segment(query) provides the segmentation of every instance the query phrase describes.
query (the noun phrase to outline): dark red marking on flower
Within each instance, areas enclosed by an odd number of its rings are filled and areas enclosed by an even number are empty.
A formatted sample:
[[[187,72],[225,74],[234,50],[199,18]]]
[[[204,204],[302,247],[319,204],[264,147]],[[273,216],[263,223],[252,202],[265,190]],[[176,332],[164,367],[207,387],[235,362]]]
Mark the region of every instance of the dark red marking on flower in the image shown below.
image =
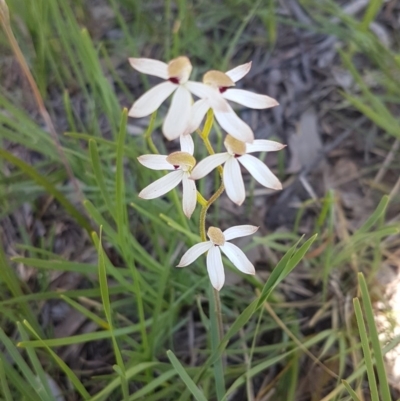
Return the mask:
[[[175,77],[171,77],[170,76],[169,81],[175,84],[179,84],[179,79]]]
[[[218,244],[214,244],[215,248],[216,247],[220,246]]]
[[[179,165],[173,165],[173,166],[175,169],[176,171],[179,167]]]
[[[238,154],[234,154],[235,159],[236,158],[238,158],[243,155]]]
[[[219,89],[220,93],[224,93],[229,87],[219,87]]]

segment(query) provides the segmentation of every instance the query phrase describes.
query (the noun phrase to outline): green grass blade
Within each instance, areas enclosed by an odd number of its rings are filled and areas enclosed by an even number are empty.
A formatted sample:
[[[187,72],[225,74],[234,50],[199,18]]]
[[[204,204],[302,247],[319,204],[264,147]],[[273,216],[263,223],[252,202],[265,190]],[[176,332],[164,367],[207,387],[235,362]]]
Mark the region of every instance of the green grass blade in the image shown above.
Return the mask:
[[[318,235],[316,234],[310,238],[297,250],[296,249],[300,239],[296,244],[290,248],[277,265],[272,272],[264,286],[260,296],[258,302],[257,308],[259,308],[268,298],[272,292],[276,287],[297,265],[302,259]]]
[[[41,342],[43,346],[52,357],[60,368],[66,375],[76,390],[77,390],[84,400],[90,399],[90,395],[85,388],[81,382],[72,370],[68,366],[51,348],[47,346],[44,342],[39,336],[38,334],[27,321],[23,321],[24,324],[31,332],[37,339],[37,340]]]
[[[5,401],[13,401],[10,390],[7,380],[3,363],[2,358],[0,358],[0,390],[5,399]]]
[[[357,323],[361,341],[364,357],[365,364],[367,372],[368,380],[369,385],[371,394],[371,401],[379,401],[377,385],[373,366],[373,362],[371,353],[369,345],[368,335],[365,324],[359,300],[358,298],[354,298],[353,301]]]
[[[367,10],[366,10],[362,21],[360,25],[360,29],[364,31],[366,31],[369,27],[369,26],[374,20],[379,11],[383,4],[383,0],[370,0],[368,6]]]
[[[224,71],[228,69],[228,65],[234,53],[237,44],[242,36],[244,30],[253,18],[256,12],[262,1],[263,0],[257,0],[253,5],[249,13],[244,17],[240,26],[235,31],[234,37],[229,41],[229,46],[226,52],[226,54],[221,66],[221,70]]]
[[[94,313],[84,307],[79,303],[62,294],[60,298],[67,303],[72,307],[85,316],[90,320],[94,322],[100,327],[106,330],[110,329],[110,328],[109,324]]]
[[[13,297],[14,298],[22,297],[23,293],[20,282],[14,271],[8,262],[2,246],[0,243],[0,283],[3,282],[5,283]],[[19,305],[22,310],[23,316],[24,319],[28,319],[31,323],[40,328],[40,326],[37,322],[35,316],[27,302],[23,300]]]
[[[124,400],[127,400],[129,394],[128,383],[125,376],[126,372],[125,367],[119,347],[115,335],[114,337],[113,318],[112,320],[111,306],[109,296],[107,276],[107,271],[106,264],[103,247],[102,248],[101,229],[100,227],[100,233],[99,238],[93,241],[97,244],[98,250],[98,266],[99,282],[102,302],[104,310],[109,327],[110,332],[115,356],[118,368],[118,372],[121,378],[121,388]],[[95,237],[98,235],[95,233],[91,234]]]
[[[61,260],[45,260],[33,258],[13,257],[11,260],[17,263],[21,263],[25,265],[41,269],[45,269],[63,271],[75,272],[83,274],[92,274],[97,272],[97,266],[83,263],[65,261]]]
[[[96,141],[93,139],[89,139],[89,149],[91,157],[92,166],[96,181],[102,195],[104,201],[107,207],[110,214],[115,218],[115,214],[113,205],[106,186],[102,170],[101,163],[98,151]]]
[[[35,392],[41,400],[49,400],[47,393],[43,385],[35,376],[31,370],[28,365],[22,357],[19,351],[8,337],[0,327],[0,342],[2,342],[9,355],[13,361],[18,367],[20,371],[27,381],[31,387],[31,390]]]
[[[342,380],[342,383],[346,389],[349,393],[353,400],[354,401],[360,401],[360,400],[355,392],[350,385],[346,380]]]
[[[42,401],[35,391],[33,391],[30,385],[20,376],[18,368],[14,366],[13,362],[10,363],[8,362],[9,356],[4,354],[0,352],[0,360],[4,368],[5,374],[9,384],[12,385],[14,396],[16,391],[18,391],[18,394],[23,397],[25,397],[21,399],[28,401]],[[11,400],[15,401],[15,397]]]
[[[127,220],[127,216],[125,194],[124,171],[123,161],[124,157],[124,149],[126,133],[127,117],[128,111],[125,107],[121,116],[120,127],[117,139],[116,160],[116,168],[115,201],[115,210],[117,230],[121,247],[125,244],[126,228],[128,227]]]
[[[116,231],[113,228],[93,204],[93,203],[88,200],[84,200],[83,204],[85,208],[90,216],[99,227],[102,226],[103,228],[104,233],[108,235],[110,241],[112,240],[116,241],[117,235]]]
[[[357,233],[364,233],[370,230],[373,226],[384,214],[385,213],[390,200],[389,196],[385,195],[384,195],[381,200],[374,212],[370,215],[363,225],[357,230]]]
[[[197,401],[207,401],[204,395],[196,385],[194,381],[190,377],[184,368],[171,350],[167,350],[167,355],[170,361],[174,368],[193,396]]]
[[[0,157],[1,157],[17,167],[22,171],[28,175],[32,180],[42,187],[58,201],[72,217],[76,219],[77,223],[83,228],[90,234],[92,230],[90,224],[86,218],[73,206],[63,194],[54,187],[54,185],[47,180],[32,167],[26,163],[5,150],[0,148]]]
[[[358,277],[361,293],[361,297],[368,327],[369,331],[369,336],[371,340],[372,349],[374,353],[377,373],[378,375],[380,390],[383,401],[390,401],[391,397],[390,392],[382,351],[378,333],[375,322],[374,313],[367,285],[363,274],[359,272]]]
[[[121,377],[119,376],[111,381],[107,386],[89,400],[92,401],[103,401],[107,400],[109,395],[118,387],[121,385]],[[127,381],[133,378],[134,376],[143,371],[150,368],[153,368],[161,364],[158,362],[144,362],[126,370],[125,376]]]
[[[18,347],[24,348],[29,347],[42,347],[46,345],[50,347],[56,347],[60,346],[69,345],[111,338],[111,334],[109,330],[105,331],[102,331],[77,335],[73,336],[53,339],[49,339],[38,341],[39,340],[22,341],[18,343]],[[139,332],[141,328],[139,324],[135,324],[127,327],[122,328],[114,329],[113,334],[116,337],[128,335]],[[146,327],[150,326],[152,322],[150,319],[146,321]]]
[[[39,360],[33,348],[28,347],[26,350],[27,355],[36,375],[36,380],[41,384],[42,388],[41,387],[40,397],[45,401],[54,401],[54,398],[49,386],[49,382],[47,377]],[[28,335],[23,327],[20,322],[17,322],[17,327],[23,341],[27,341],[29,339]]]
[[[134,393],[129,399],[129,401],[134,401],[138,399],[148,395],[149,394],[156,388],[159,386],[163,385],[173,377],[177,375],[177,373],[175,369],[173,369],[163,373],[159,376],[157,378],[153,379],[146,385],[142,388]]]

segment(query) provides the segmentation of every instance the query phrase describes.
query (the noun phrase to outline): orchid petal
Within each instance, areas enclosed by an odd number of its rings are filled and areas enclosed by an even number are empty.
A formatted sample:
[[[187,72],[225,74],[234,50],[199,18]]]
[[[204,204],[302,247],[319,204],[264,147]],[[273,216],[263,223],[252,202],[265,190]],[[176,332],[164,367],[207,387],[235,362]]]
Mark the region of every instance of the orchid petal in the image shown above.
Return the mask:
[[[229,105],[217,88],[201,83],[190,81],[188,81],[185,85],[188,89],[192,93],[197,96],[201,99],[208,99],[209,104],[211,108],[215,111],[224,112],[229,112]]]
[[[208,251],[207,258],[207,268],[210,280],[212,285],[215,289],[219,291],[223,287],[225,280],[224,268],[222,263],[222,259],[220,250],[218,246],[214,246]]]
[[[229,241],[235,238],[242,237],[254,234],[257,231],[259,227],[251,225],[241,225],[237,226],[231,227],[224,231],[223,233],[226,241]]]
[[[187,81],[184,85],[190,92],[201,99],[208,98],[213,95],[216,90],[208,85],[207,85],[203,83],[192,81]]]
[[[166,138],[170,140],[177,138],[181,135],[183,135],[188,125],[190,117],[190,111],[192,102],[192,98],[190,93],[184,86],[179,86],[174,95],[169,109],[163,124],[163,132]]]
[[[168,79],[168,65],[161,61],[145,58],[129,58],[129,62],[134,69],[145,74],[150,75],[156,76],[164,79]]]
[[[207,99],[208,99],[211,108],[213,109],[214,113],[228,113],[233,112],[232,108],[231,107],[227,101],[223,96],[218,89],[210,86],[209,88],[210,92],[210,93]]]
[[[226,72],[225,74],[229,76],[232,80],[232,81],[236,82],[243,78],[249,72],[251,68],[252,62],[248,62],[248,63],[240,65]]]
[[[181,151],[184,152],[188,153],[191,155],[193,155],[194,151],[194,143],[192,138],[191,135],[181,135],[180,138],[180,143]]]
[[[227,195],[232,201],[240,206],[245,199],[245,188],[239,164],[235,157],[230,157],[226,162],[224,167],[223,178],[224,183]]]
[[[221,95],[226,99],[237,103],[249,108],[256,109],[264,109],[273,107],[279,104],[276,100],[268,96],[254,93],[249,91],[238,89],[228,89]]]
[[[238,158],[239,161],[260,184],[268,188],[278,190],[282,189],[282,185],[278,178],[277,178],[265,164],[255,157],[247,154]]]
[[[220,112],[213,108],[216,118],[221,127],[233,137],[243,142],[252,143],[254,139],[254,134],[250,127],[242,120],[238,117],[231,107],[227,104],[228,108],[228,112]]]
[[[167,156],[163,155],[143,155],[139,157],[138,156],[138,161],[144,166],[153,170],[174,170],[174,166],[170,164],[170,163],[166,161]]]
[[[138,196],[144,199],[153,199],[161,196],[168,192],[177,186],[182,180],[184,174],[186,174],[181,170],[177,170],[179,171],[174,171],[166,175],[149,185],[140,192]]]
[[[196,186],[194,181],[188,178],[188,173],[185,173],[182,180],[183,189],[182,202],[183,210],[186,217],[190,218],[194,211],[196,207],[197,201],[197,195]]]
[[[200,99],[193,104],[191,108],[191,113],[190,120],[188,126],[185,131],[185,134],[190,134],[197,130],[199,127],[205,115],[210,108],[210,105],[208,99]]]
[[[222,251],[234,265],[237,269],[246,274],[255,275],[255,269],[253,265],[247,257],[240,248],[233,244],[226,242],[221,248]]]
[[[159,84],[152,88],[141,96],[139,99],[137,99],[129,111],[128,116],[138,118],[143,117],[149,115],[159,108],[159,107],[178,87],[177,85],[168,81]]]
[[[184,267],[192,263],[200,256],[215,246],[213,244],[211,241],[205,241],[207,242],[202,242],[195,245],[188,249],[182,257],[177,267]]]
[[[252,144],[246,144],[246,153],[259,152],[265,152],[278,151],[287,146],[285,145],[275,141],[267,140],[254,140]]]
[[[226,153],[221,153],[212,155],[207,157],[197,164],[194,168],[191,173],[191,178],[195,180],[202,178],[205,176],[215,168],[221,165],[227,161],[231,156],[229,153],[225,152]]]

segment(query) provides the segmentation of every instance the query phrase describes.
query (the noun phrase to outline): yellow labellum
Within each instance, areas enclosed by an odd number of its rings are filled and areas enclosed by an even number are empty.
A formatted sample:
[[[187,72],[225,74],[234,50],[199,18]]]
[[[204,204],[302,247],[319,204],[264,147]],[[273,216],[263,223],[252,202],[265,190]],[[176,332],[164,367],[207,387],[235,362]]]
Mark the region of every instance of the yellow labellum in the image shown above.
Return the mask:
[[[230,153],[237,155],[242,155],[246,153],[246,146],[245,142],[239,141],[241,140],[236,139],[229,135],[227,135],[224,142],[225,147],[227,148]]]
[[[225,238],[223,232],[218,228],[212,226],[208,228],[207,234],[208,236],[213,243],[217,245],[222,246],[225,244]]]
[[[203,83],[214,86],[219,87],[228,87],[235,86],[235,84],[229,76],[224,73],[220,71],[215,70],[211,70],[204,74],[203,79]]]
[[[168,74],[170,78],[176,78],[180,81],[187,81],[189,77],[192,70],[192,66],[188,57],[184,56],[180,56],[172,60],[168,63]]]
[[[181,166],[179,167],[186,166],[192,168],[195,166],[196,162],[195,158],[193,156],[186,152],[176,151],[178,152],[174,152],[167,156],[166,161],[172,165],[175,166]]]

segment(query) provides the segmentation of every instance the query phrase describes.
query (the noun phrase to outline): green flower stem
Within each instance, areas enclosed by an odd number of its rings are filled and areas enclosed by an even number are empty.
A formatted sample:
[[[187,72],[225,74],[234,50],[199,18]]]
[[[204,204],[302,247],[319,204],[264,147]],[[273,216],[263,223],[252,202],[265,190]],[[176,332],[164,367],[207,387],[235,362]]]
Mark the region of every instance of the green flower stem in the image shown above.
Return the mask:
[[[211,341],[213,353],[218,348],[224,335],[221,310],[221,304],[219,292],[212,287],[209,301],[210,307]],[[209,208],[221,195],[225,189],[222,181],[220,186],[217,190],[207,201],[198,193],[198,200],[201,205],[199,228],[201,239],[203,242],[207,240],[206,235],[206,216]],[[224,369],[222,355],[215,363],[214,368],[217,399],[219,401],[225,396],[225,388]],[[215,154],[214,150],[208,138],[210,132],[212,127],[214,118],[212,110],[209,110],[207,114],[207,118],[202,132],[198,132],[209,154],[211,155]],[[219,165],[218,169],[222,179],[223,168]]]
[[[199,223],[200,234],[202,241],[206,241],[206,218],[207,212],[209,208],[220,196],[224,191],[225,189],[223,182],[220,186],[218,189],[202,207],[200,213],[200,225]]]
[[[157,111],[156,111],[152,113],[150,120],[149,125],[147,129],[145,134],[145,138],[150,149],[154,154],[159,154],[158,150],[155,145],[152,139],[152,137],[151,135],[153,131],[156,118],[157,114]]]
[[[203,197],[199,191],[197,191],[197,201],[201,206],[205,206],[207,204],[207,200]]]
[[[205,124],[202,131],[197,130],[199,134],[204,143],[205,146],[207,150],[210,155],[214,155],[216,153],[215,152],[210,142],[208,137],[212,127],[214,121],[214,117],[212,109],[211,109],[207,112],[207,116]],[[222,166],[218,166],[218,170],[222,178],[223,169]]]

